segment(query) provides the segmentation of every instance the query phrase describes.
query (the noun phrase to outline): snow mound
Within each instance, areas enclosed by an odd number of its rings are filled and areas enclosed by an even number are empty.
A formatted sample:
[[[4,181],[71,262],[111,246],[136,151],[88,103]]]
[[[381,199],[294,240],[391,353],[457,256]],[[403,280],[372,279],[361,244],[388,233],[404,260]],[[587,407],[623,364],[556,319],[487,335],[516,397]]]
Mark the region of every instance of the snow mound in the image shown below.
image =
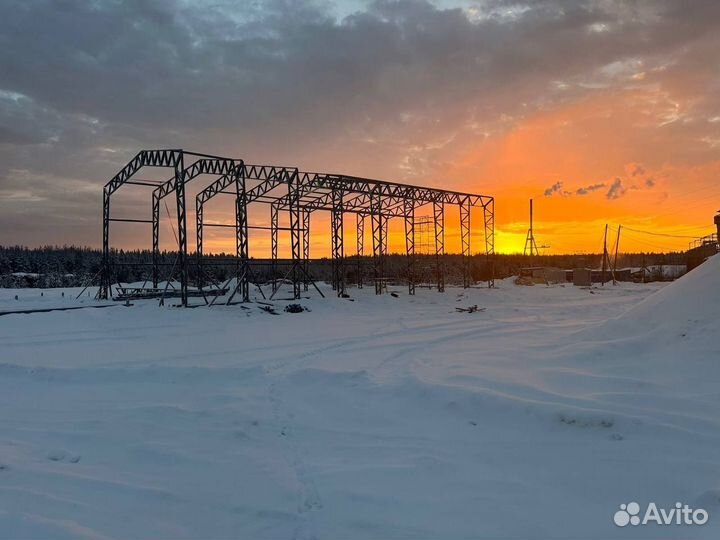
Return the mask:
[[[661,321],[669,317],[676,319],[694,319],[720,316],[720,256],[713,256],[697,268],[666,287],[646,298],[626,313],[623,317],[640,317],[657,321]]]
[[[652,331],[659,331],[688,326],[720,326],[720,256],[713,256],[694,270],[644,299],[621,315],[604,323],[600,328],[615,335],[637,335]],[[598,333],[596,328],[593,333]]]

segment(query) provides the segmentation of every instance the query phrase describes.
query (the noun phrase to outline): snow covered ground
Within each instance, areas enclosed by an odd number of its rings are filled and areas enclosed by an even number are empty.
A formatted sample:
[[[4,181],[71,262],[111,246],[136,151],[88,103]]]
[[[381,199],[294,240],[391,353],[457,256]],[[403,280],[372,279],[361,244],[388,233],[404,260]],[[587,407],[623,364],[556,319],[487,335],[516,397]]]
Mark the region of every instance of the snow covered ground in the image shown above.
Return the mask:
[[[418,296],[376,297],[370,288],[350,291],[355,301],[334,298],[302,300],[312,311],[296,314],[263,312],[255,305],[189,309],[159,308],[156,301],[135,302],[134,306],[0,316],[0,538],[436,538],[719,538],[720,523],[720,257],[716,257],[673,284],[625,284],[584,289],[569,285],[522,287],[503,280],[496,289],[418,291]],[[612,517],[621,504],[633,501],[672,508],[676,500],[709,511],[706,526],[615,526]],[[88,297],[76,301],[70,291],[0,290],[0,311],[94,304]],[[486,306],[485,312],[457,313],[455,307]]]

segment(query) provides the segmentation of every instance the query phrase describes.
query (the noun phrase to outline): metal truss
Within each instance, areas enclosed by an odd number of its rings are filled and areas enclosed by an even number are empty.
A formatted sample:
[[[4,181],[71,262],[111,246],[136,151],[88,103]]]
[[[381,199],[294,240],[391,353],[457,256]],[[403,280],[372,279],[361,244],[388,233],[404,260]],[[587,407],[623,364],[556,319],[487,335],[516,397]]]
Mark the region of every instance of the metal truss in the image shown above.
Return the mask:
[[[103,253],[101,279],[98,297],[105,299],[110,298],[113,279],[113,264],[110,247],[110,222],[117,221],[144,223],[153,223],[153,220],[143,220],[111,218],[111,197],[117,190],[126,185],[136,185],[157,187],[156,183],[134,179],[135,175],[145,167],[156,167],[172,169],[176,197],[178,253],[176,263],[172,266],[178,269],[180,285],[180,296],[182,305],[187,305],[188,294],[186,215],[184,180],[186,159],[227,159],[217,156],[186,151],[179,149],[166,149],[162,150],[142,150],[104,186],[103,195]]]
[[[152,212],[153,230],[152,247],[153,267],[152,278],[154,287],[158,287],[159,273],[159,258],[160,250],[159,246],[160,218],[161,201],[173,192],[177,192],[178,184],[175,176],[155,188],[152,193]],[[214,159],[199,159],[186,168],[183,172],[182,177],[185,184],[204,174],[218,176],[222,175],[237,180],[236,168],[242,166],[242,160],[226,159]],[[202,286],[202,277],[199,258],[202,251],[202,235],[201,228],[198,228],[198,250],[198,286]],[[198,206],[196,201],[196,223],[202,223],[202,206]],[[186,232],[183,227],[183,234],[186,238]]]
[[[444,255],[445,251],[445,205],[457,205],[460,210],[460,224],[463,261],[463,286],[470,286],[469,257],[471,253],[470,215],[472,207],[483,207],[485,234],[485,249],[490,276],[487,283],[493,287],[492,264],[494,249],[494,199],[490,196],[437,189],[336,174],[301,172],[297,168],[247,164],[242,160],[178,150],[143,150],[105,185],[103,200],[103,270],[99,297],[109,298],[112,276],[109,225],[111,221],[130,221],[153,224],[153,287],[159,283],[159,226],[161,201],[174,192],[177,209],[177,232],[178,252],[176,266],[179,277],[182,304],[187,306],[188,266],[185,184],[202,175],[211,175],[216,178],[196,196],[197,262],[198,288],[203,289],[203,229],[209,226],[234,228],[236,235],[236,290],[243,301],[248,301],[251,274],[248,229],[270,229],[273,295],[277,290],[279,212],[288,212],[292,259],[289,274],[293,287],[293,298],[299,298],[302,290],[307,291],[310,282],[310,217],[314,211],[328,211],[331,215],[332,263],[332,284],[339,296],[345,294],[344,214],[355,213],[357,218],[357,287],[363,286],[364,230],[365,217],[371,218],[373,246],[373,273],[376,293],[381,294],[386,288],[385,259],[389,252],[388,221],[393,218],[404,218],[408,292],[415,294],[415,209],[426,204],[433,204],[436,281],[439,292],[445,289]],[[110,218],[110,197],[125,183],[153,186],[151,220],[119,220]],[[205,223],[204,204],[220,193],[235,197],[235,224]],[[253,203],[270,203],[270,227],[248,226],[248,206]],[[172,169],[173,175],[163,183],[134,180],[134,176],[142,167],[163,167]],[[286,185],[285,192],[278,195],[274,190]]]

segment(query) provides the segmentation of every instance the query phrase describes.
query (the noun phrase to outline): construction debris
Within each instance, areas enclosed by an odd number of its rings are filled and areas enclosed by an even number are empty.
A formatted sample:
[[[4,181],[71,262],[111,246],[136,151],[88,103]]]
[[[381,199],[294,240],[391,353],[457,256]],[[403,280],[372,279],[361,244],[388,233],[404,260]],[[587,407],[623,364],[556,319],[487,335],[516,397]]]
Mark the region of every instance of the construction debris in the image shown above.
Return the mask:
[[[467,308],[457,307],[455,308],[456,312],[472,313],[479,312],[483,312],[487,309],[485,308],[480,308],[476,305],[471,305],[473,306],[468,306]]]

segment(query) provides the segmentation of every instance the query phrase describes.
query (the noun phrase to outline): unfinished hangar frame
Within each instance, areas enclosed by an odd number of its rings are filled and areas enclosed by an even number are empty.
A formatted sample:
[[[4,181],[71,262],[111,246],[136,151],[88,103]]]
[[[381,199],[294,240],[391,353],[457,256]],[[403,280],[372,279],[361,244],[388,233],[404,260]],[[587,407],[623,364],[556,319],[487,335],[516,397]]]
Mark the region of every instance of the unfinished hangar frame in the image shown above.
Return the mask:
[[[229,227],[235,231],[235,286],[228,302],[238,293],[243,301],[250,301],[250,285],[253,275],[248,237],[249,229],[269,229],[271,236],[272,296],[278,291],[278,267],[285,263],[288,268],[283,275],[292,285],[293,298],[297,298],[314,283],[310,275],[310,217],[313,212],[326,211],[331,213],[332,271],[332,286],[339,296],[345,293],[347,259],[344,247],[345,214],[355,214],[357,233],[357,287],[363,287],[361,266],[366,255],[364,243],[365,222],[369,220],[372,231],[372,273],[376,295],[386,290],[385,258],[388,254],[388,220],[402,217],[405,227],[408,293],[414,295],[416,282],[415,211],[424,205],[432,205],[434,241],[434,276],[438,290],[443,292],[445,285],[444,257],[445,251],[445,207],[451,205],[459,207],[462,256],[463,287],[471,286],[469,266],[472,208],[482,208],[486,256],[491,268],[494,251],[494,198],[490,196],[417,186],[337,174],[303,172],[294,167],[246,164],[243,160],[193,152],[180,149],[142,150],[105,185],[103,196],[103,252],[99,298],[111,299],[115,268],[125,263],[116,260],[110,245],[110,224],[114,222],[149,223],[152,227],[152,288],[137,288],[128,293],[141,297],[165,297],[170,280],[177,280],[180,288],[171,294],[179,297],[183,306],[188,306],[188,296],[216,297],[227,291],[226,287],[214,281],[205,268],[210,263],[204,255],[203,234],[207,227]],[[111,197],[121,188],[128,185],[152,187],[152,215],[150,220],[111,217]],[[177,254],[174,264],[161,263],[159,243],[161,204],[165,198],[174,195],[177,211]],[[195,263],[197,270],[195,289],[190,287],[188,270],[192,259],[187,246],[188,231],[187,222],[186,184],[203,176],[212,176],[212,181],[197,194],[195,204],[197,244]],[[205,204],[220,194],[234,196],[235,224],[206,223]],[[249,206],[260,203],[270,205],[269,226],[249,226],[248,221]],[[167,181],[155,182],[136,178],[136,174],[146,167],[171,169],[172,175]],[[282,229],[290,232],[291,260],[282,262],[278,257],[278,234]],[[166,283],[164,291],[159,289],[161,267],[172,267],[163,279]],[[279,227],[279,216],[284,211],[289,217],[289,227]],[[494,286],[492,272],[487,286]]]

